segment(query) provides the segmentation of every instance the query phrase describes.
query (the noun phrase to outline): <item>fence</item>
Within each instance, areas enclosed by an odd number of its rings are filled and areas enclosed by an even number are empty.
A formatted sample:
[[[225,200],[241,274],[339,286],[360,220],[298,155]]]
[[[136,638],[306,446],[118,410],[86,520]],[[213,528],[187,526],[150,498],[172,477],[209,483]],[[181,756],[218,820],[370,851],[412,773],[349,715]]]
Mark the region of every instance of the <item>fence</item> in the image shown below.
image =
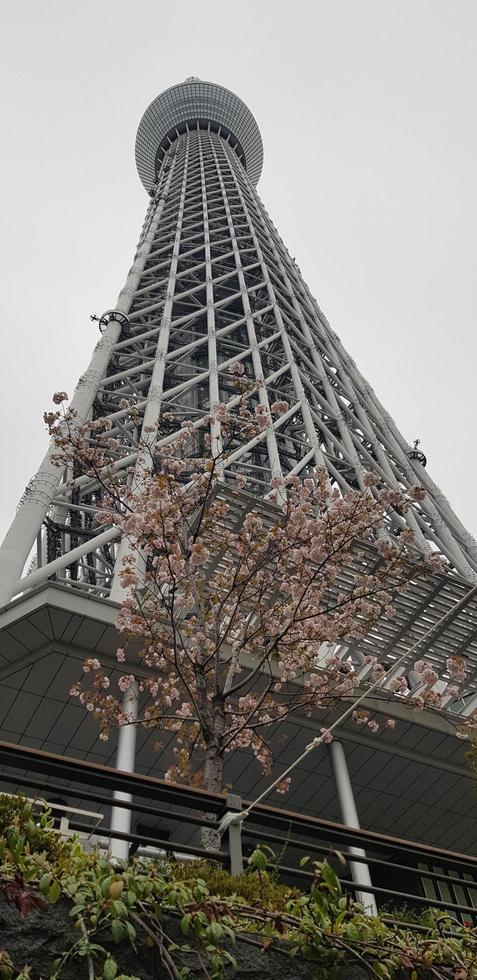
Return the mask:
[[[108,842],[113,838],[129,841],[132,852],[147,848],[180,858],[205,858],[218,861],[233,874],[241,873],[248,856],[259,842],[268,845],[276,854],[275,867],[282,881],[304,887],[312,879],[312,872],[299,864],[304,854],[319,860],[327,858],[335,865],[344,889],[360,897],[372,894],[378,907],[396,921],[405,913],[431,907],[450,913],[460,922],[477,924],[477,857],[354,828],[263,804],[255,807],[239,827],[231,823],[220,837],[219,828],[224,816],[231,811],[240,811],[245,804],[236,795],[214,794],[196,788],[174,784],[138,773],[125,773],[100,765],[0,742],[0,792],[20,793],[44,799],[51,803],[63,831],[77,832],[87,840]],[[131,833],[113,831],[108,825],[112,803],[132,812]],[[211,850],[203,845],[203,831],[215,831],[217,847]],[[129,794],[129,800],[114,801],[116,792]],[[372,884],[365,875],[360,882],[360,869],[368,867]],[[346,863],[337,858],[338,851]]]

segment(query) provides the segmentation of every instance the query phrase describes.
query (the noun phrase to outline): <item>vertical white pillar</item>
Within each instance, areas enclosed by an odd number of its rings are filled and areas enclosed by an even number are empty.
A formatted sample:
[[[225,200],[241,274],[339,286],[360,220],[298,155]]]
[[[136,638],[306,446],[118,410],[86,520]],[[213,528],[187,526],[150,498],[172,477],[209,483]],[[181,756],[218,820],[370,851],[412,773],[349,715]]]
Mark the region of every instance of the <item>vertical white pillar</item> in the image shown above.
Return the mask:
[[[340,742],[333,740],[329,745],[329,752],[339,801],[342,820],[345,825],[360,829],[360,825],[344,750]],[[366,862],[366,853],[363,848],[349,847],[348,853],[356,857],[364,858],[365,860],[360,862],[350,861],[350,866],[353,883],[372,886],[371,876]],[[374,896],[371,892],[357,892],[356,897],[363,905],[367,914],[373,916],[377,916],[377,908]]]
[[[114,313],[128,314],[150,251],[162,212],[165,206],[174,169],[172,164],[163,187],[159,188],[148,209],[133,264],[128,274],[125,285],[119,295],[116,309],[94,351],[89,367],[79,381],[69,408],[75,409],[77,421],[81,422],[87,419],[100,385],[104,377],[112,354],[121,334],[121,321],[114,318]],[[10,527],[0,548],[0,607],[9,601],[20,578],[29,553],[42,526],[43,521],[58,489],[63,471],[52,460],[57,452],[53,441],[36,475],[30,482],[28,491]]]
[[[130,773],[135,771],[135,765],[137,730],[137,726],[130,723],[119,728],[118,742],[116,760],[116,769]],[[111,813],[111,829],[120,832],[129,833],[131,826],[131,810],[113,806]],[[122,705],[124,712],[136,719],[138,715],[139,695],[138,686],[135,681],[124,695]],[[129,841],[112,838],[110,844],[110,857],[117,859],[128,860],[129,850]],[[118,802],[132,802],[132,794],[121,791],[114,791],[114,800]]]

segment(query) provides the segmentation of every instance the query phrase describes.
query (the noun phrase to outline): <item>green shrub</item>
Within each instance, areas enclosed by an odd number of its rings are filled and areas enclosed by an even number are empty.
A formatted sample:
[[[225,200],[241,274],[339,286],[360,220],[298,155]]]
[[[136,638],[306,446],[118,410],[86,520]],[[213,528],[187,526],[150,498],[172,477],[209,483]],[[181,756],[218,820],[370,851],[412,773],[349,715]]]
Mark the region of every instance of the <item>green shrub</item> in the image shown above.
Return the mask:
[[[203,860],[184,862],[154,862],[139,858],[118,866],[96,852],[86,854],[75,840],[62,841],[54,831],[48,809],[33,806],[25,798],[0,796],[0,893],[26,917],[32,909],[47,909],[48,903],[64,902],[76,924],[78,938],[64,950],[56,950],[49,976],[62,980],[65,966],[77,958],[88,961],[89,975],[108,980],[119,980],[114,946],[132,945],[139,955],[144,944],[154,946],[162,977],[208,976],[212,980],[225,980],[236,967],[233,951],[234,941],[240,939],[266,950],[273,947],[309,966],[311,976],[331,980],[347,975],[350,964],[365,966],[373,977],[389,980],[475,980],[477,959],[477,930],[453,924],[451,936],[445,933],[444,917],[428,909],[418,916],[413,909],[389,907],[386,912],[427,926],[423,933],[404,925],[387,925],[382,917],[366,917],[361,906],[344,893],[339,878],[330,863],[303,859],[310,871],[309,886],[304,892],[277,883],[275,870],[277,859],[267,846],[258,847],[249,858],[248,870],[235,878],[216,863]],[[12,980],[8,949],[0,950],[0,975]],[[19,964],[14,965],[16,979],[26,980],[31,974]]]
[[[18,846],[32,854],[44,855],[48,861],[58,866],[58,870],[68,865],[74,846],[72,842],[64,840],[52,830],[53,822],[51,818],[51,812],[46,805],[30,803],[24,796],[11,796],[0,793],[0,843],[3,839],[4,848],[11,850],[11,845],[18,850]]]
[[[192,882],[197,879],[203,880],[211,894],[223,897],[229,897],[235,895],[247,904],[271,911],[280,912],[285,910],[287,904],[291,899],[299,897],[300,891],[280,884],[275,879],[273,873],[251,869],[238,876],[233,877],[217,863],[201,860],[170,863],[166,869],[166,875],[177,881]]]
[[[396,922],[420,925],[426,928],[436,928],[438,922],[441,928],[452,929],[452,923],[459,921],[453,915],[431,907],[422,907],[418,908],[404,904],[399,906],[390,903],[386,903],[380,906],[379,912],[381,917],[395,920]]]

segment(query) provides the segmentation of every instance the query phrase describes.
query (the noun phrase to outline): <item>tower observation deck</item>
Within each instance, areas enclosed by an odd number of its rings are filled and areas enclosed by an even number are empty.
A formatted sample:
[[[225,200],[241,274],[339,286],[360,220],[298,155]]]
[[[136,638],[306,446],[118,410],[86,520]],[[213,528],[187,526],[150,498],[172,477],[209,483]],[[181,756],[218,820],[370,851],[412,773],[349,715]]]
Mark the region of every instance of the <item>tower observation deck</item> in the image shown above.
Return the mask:
[[[100,337],[87,370],[79,379],[72,404],[80,419],[107,417],[118,443],[116,467],[125,473],[135,465],[140,429],[155,423],[162,412],[172,412],[179,428],[182,419],[200,420],[217,402],[231,402],[237,393],[230,383],[230,366],[241,363],[247,375],[261,383],[257,397],[267,410],[275,400],[285,400],[289,407],[262,435],[239,448],[227,461],[224,477],[246,475],[248,492],[260,498],[273,476],[305,476],[316,467],[326,467],[331,483],[343,490],[363,487],[363,472],[373,469],[384,485],[404,489],[421,482],[428,495],[407,515],[394,514],[393,534],[410,525],[418,550],[436,549],[446,560],[448,573],[417,583],[393,622],[367,640],[367,651],[393,659],[423,631],[422,614],[437,620],[477,579],[477,545],[423,465],[425,457],[408,443],[331,328],[275,228],[256,190],[263,164],[262,140],[255,118],[239,97],[221,86],[191,77],[161,93],[146,109],[137,132],[136,157],[139,176],[150,198],[134,261],[114,307],[100,318]],[[0,600],[2,604],[54,580],[62,587],[105,600],[117,598],[118,530],[99,526],[96,515],[102,492],[97,480],[81,472],[72,481],[53,463],[50,450],[26,490],[0,552]],[[438,661],[465,648],[473,666],[469,683],[469,698],[477,691],[477,611],[471,603],[446,628],[441,650],[437,639],[427,656]],[[124,403],[135,406],[134,418]]]
[[[136,141],[136,162],[140,178],[146,190],[152,193],[162,163],[173,142],[190,129],[198,129],[207,132],[215,132],[228,142],[235,152],[255,187],[259,181],[263,164],[263,147],[260,132],[252,114],[245,104],[235,94],[220,86],[191,77],[184,83],[171,87],[157,97],[146,110],[139,125]]]

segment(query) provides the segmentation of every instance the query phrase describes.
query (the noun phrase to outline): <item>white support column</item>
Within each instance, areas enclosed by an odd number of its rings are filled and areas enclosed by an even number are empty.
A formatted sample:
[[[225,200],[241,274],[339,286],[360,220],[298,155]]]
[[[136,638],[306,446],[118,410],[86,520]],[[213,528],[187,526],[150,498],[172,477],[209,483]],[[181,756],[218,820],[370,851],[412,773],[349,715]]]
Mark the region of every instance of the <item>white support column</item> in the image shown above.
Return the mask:
[[[338,741],[333,740],[328,747],[339,801],[342,820],[345,825],[360,829],[360,825],[345,755],[342,744]],[[353,883],[372,886],[371,876],[366,861],[366,852],[362,848],[350,847],[347,852],[357,858],[364,858],[364,861],[350,861],[350,866]],[[357,892],[356,897],[363,905],[367,914],[373,916],[377,916],[377,908],[374,896],[371,892]]]
[[[211,409],[220,402],[219,390],[218,363],[215,316],[213,276],[212,267],[206,174],[202,144],[199,141],[200,172],[204,236],[205,274],[206,292],[207,322],[209,379],[209,404]],[[223,450],[221,427],[219,422],[213,421],[210,426],[211,448],[211,453],[214,458],[220,456]]]
[[[260,265],[267,292],[281,337],[296,395],[303,417],[305,431],[310,445],[314,449],[315,465],[324,468],[326,464],[311,415],[309,406],[284,323],[281,311],[265,259],[256,233],[256,229],[252,219],[241,187],[234,169],[228,160],[229,170],[242,205],[243,211]]]
[[[137,729],[136,724],[128,724],[119,728],[118,742],[116,760],[116,768],[121,771],[128,772],[135,772]],[[111,813],[111,829],[120,832],[129,833],[131,828],[131,810],[113,806]],[[125,693],[122,705],[124,712],[136,719],[138,717],[139,697],[138,685],[135,681]],[[130,842],[118,839],[111,839],[110,846],[110,857],[117,859],[128,860]],[[131,794],[123,791],[114,791],[114,799],[119,802],[132,802]]]
[[[141,429],[141,442],[148,443],[147,427],[157,423],[161,413],[164,378],[176,281],[180,245],[187,184],[188,148],[187,150],[183,171],[181,194],[165,303],[163,310],[155,357],[151,363],[153,367]],[[110,597],[113,601],[121,602],[125,594],[119,579],[119,574],[129,550],[129,541],[123,536],[117,553]],[[137,457],[132,487],[140,487],[142,476],[151,466],[151,456],[141,451]],[[168,182],[168,187],[175,168],[175,161],[171,167]]]
[[[52,442],[36,475],[30,482],[28,491],[10,527],[0,548],[0,607],[9,601],[19,580],[30,551],[41,528],[45,517],[58,489],[63,471],[52,460],[56,453],[56,446]],[[121,322],[113,316],[96,346],[88,368],[79,381],[70,406],[76,413],[77,421],[82,422],[87,418],[92,407],[98,388],[105,376],[110,359],[121,334]],[[173,171],[172,166],[163,188],[159,187],[156,195],[149,205],[135,257],[124,286],[118,297],[115,312],[128,314],[136,290],[147,260],[167,197]]]
[[[259,347],[250,302],[250,297],[246,285],[241,256],[231,209],[217,153],[212,142],[211,146],[225,210],[240,290],[240,294],[245,315],[244,319],[248,336],[255,381],[259,383],[264,377],[265,373],[262,366]],[[283,476],[276,436],[273,426],[269,426],[266,433],[266,438],[270,462],[271,477]],[[259,404],[263,404],[270,415],[270,407],[267,390],[264,385],[259,384],[258,391]],[[277,330],[277,337],[281,336],[281,332]],[[273,304],[268,308],[273,309]]]

